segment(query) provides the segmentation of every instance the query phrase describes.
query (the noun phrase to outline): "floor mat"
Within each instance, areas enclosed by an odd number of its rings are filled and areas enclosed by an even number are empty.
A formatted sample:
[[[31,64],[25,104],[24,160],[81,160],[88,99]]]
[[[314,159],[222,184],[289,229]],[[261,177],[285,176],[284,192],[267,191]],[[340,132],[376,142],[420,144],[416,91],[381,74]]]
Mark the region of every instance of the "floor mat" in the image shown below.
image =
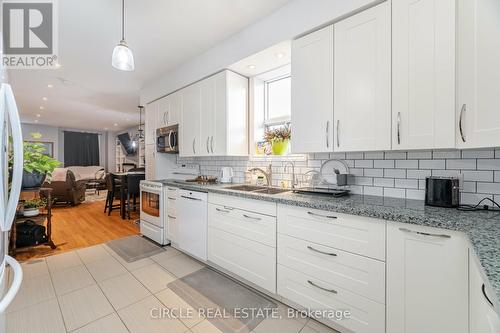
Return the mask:
[[[142,237],[137,235],[130,236],[113,240],[106,243],[107,245],[123,259],[127,262],[132,262],[157,254],[161,252],[165,251],[162,247]]]
[[[199,313],[203,313],[209,321],[220,330],[225,333],[230,333],[234,332],[243,333],[252,331],[260,322],[270,316],[277,311],[278,305],[271,300],[264,296],[207,267],[203,268],[184,277],[176,280],[168,284],[169,288]]]

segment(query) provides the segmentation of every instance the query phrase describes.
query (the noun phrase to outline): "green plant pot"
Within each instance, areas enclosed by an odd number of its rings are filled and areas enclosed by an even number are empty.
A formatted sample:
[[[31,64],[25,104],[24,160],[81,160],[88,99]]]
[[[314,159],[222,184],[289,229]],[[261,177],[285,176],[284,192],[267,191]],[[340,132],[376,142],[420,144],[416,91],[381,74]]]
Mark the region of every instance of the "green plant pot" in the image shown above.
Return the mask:
[[[289,144],[289,140],[277,140],[272,142],[272,146],[271,147],[273,155],[283,155],[287,152]]]

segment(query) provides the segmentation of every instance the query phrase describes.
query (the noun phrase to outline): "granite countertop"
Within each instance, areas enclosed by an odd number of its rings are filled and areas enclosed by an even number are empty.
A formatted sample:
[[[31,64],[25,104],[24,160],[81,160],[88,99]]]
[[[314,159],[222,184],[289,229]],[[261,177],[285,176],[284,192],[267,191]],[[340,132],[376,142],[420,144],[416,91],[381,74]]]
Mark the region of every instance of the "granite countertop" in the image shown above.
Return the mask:
[[[303,207],[376,218],[392,221],[440,228],[462,232],[467,235],[492,286],[497,296],[497,300],[500,300],[500,212],[477,211],[473,212],[462,211],[455,209],[425,206],[423,201],[373,196],[353,195],[335,198],[329,196],[288,192],[277,194],[268,194],[247,192],[231,190],[225,187],[238,184],[201,184],[181,182],[170,180],[158,180],[163,184],[190,190],[230,195]]]

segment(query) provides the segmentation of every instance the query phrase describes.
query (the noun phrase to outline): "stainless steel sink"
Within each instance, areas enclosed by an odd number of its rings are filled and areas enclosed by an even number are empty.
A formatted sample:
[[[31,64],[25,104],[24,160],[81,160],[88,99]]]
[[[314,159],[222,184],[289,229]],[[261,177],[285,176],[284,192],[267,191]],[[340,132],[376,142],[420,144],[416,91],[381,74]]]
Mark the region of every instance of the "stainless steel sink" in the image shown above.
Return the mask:
[[[271,187],[269,188],[261,186],[247,185],[234,185],[232,186],[228,186],[224,188],[226,189],[240,191],[259,193],[268,194],[277,194],[286,192],[290,192],[289,191],[288,189],[284,189]]]

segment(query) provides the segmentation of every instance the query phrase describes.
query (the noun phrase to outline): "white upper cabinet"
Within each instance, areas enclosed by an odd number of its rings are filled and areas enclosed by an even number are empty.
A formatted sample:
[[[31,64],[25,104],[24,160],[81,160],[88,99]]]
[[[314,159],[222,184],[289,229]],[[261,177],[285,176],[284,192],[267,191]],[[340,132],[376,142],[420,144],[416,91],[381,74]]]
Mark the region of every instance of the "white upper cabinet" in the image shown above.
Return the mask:
[[[182,104],[182,96],[181,91],[178,91],[168,96],[169,100],[169,107],[168,118],[167,116],[168,121],[167,125],[170,126],[177,124],[179,124],[181,120]]]
[[[159,104],[158,100],[146,105],[145,112],[145,145],[151,144],[155,144],[156,138],[157,121],[159,109]]]
[[[334,151],[391,150],[391,23],[390,4],[386,2],[334,24]]]
[[[410,225],[392,223],[387,225],[387,333],[442,333],[446,332],[461,333],[468,333],[468,247],[463,235],[446,230]]]
[[[182,123],[180,152],[181,156],[248,156],[248,116],[247,112],[248,98],[248,79],[238,74],[226,70],[196,83],[182,90]]]
[[[457,67],[458,78],[457,97],[457,115],[456,122],[458,148],[486,147],[491,147],[500,145],[500,85],[500,0],[458,0]]]
[[[199,82],[187,87],[181,90],[182,98],[182,117],[181,128],[179,129],[181,137],[179,142],[180,146],[180,156],[194,156],[199,155],[201,146],[200,139],[201,108],[201,86]]]
[[[161,98],[158,102],[157,124],[158,129],[159,128],[164,127],[169,125],[170,104],[170,96],[166,96],[166,97]]]
[[[392,0],[392,113],[393,149],[455,148],[455,18],[455,0]]]
[[[333,152],[333,47],[333,26],[329,26],[293,41],[292,46],[292,56],[291,113],[291,117],[293,141],[291,148],[293,153]]]

